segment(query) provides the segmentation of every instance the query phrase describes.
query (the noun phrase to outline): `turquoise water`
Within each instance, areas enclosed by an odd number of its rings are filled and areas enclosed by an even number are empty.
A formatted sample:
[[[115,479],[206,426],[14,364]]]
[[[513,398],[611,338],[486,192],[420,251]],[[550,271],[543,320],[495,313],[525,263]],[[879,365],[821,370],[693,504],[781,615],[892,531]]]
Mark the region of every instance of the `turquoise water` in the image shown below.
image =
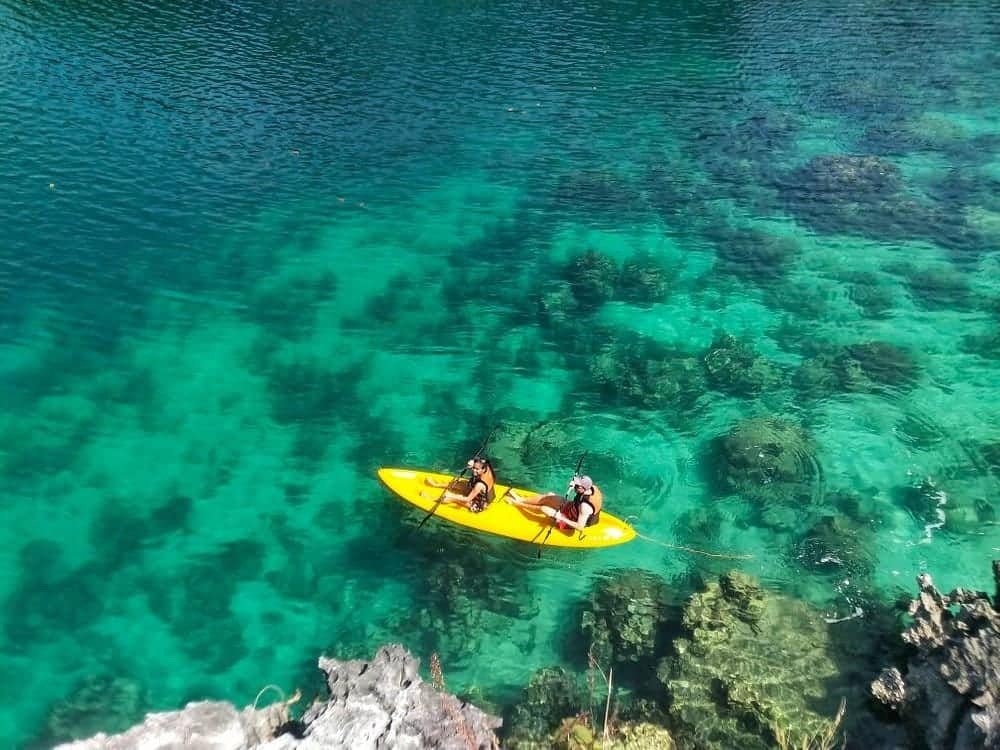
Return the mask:
[[[85,680],[112,674],[128,680],[123,716],[208,696],[249,704],[264,684],[309,685],[318,652],[361,657],[386,641],[401,641],[424,659],[439,651],[449,686],[504,704],[540,666],[580,661],[564,647],[580,601],[609,570],[635,566],[666,576],[683,596],[691,578],[737,566],[837,619],[891,600],[927,568],[941,587],[989,588],[989,558],[1000,552],[997,487],[1000,470],[1000,273],[1000,13],[991,2],[946,2],[888,8],[876,3],[451,3],[129,4],[0,2],[0,216],[4,228],[0,251],[0,592],[6,603],[0,639],[0,745],[45,741],[49,710]],[[382,464],[455,470],[499,422],[492,447],[502,479],[561,490],[581,451],[611,510],[659,541],[753,558],[723,562],[638,541],[621,548],[575,555],[472,536],[434,521],[414,533],[419,515],[387,495],[373,475]],[[771,415],[803,427],[807,499],[751,498],[720,481],[716,439],[747,418]],[[764,359],[754,383],[704,377],[702,360],[720,330],[737,337]],[[854,569],[810,560],[810,528],[827,515],[849,525],[867,563]],[[895,345],[858,380],[853,369],[814,383],[802,362],[872,340]],[[678,393],[665,389],[655,364],[691,361]],[[828,165],[829,156],[877,156],[881,162]],[[578,258],[598,252],[596,277]],[[632,261],[653,269],[628,277]]]

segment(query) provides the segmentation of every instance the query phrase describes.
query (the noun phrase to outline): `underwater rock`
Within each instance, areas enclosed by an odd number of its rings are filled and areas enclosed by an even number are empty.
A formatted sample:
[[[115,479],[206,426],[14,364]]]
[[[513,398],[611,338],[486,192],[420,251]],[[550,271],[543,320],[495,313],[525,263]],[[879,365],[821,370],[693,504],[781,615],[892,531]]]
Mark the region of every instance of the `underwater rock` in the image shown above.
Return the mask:
[[[924,477],[915,484],[897,489],[896,496],[901,505],[915,518],[932,528],[943,527],[952,533],[981,533],[983,525],[996,521],[996,511],[988,498],[981,495],[977,483],[955,480],[942,484],[930,477]]]
[[[104,675],[89,677],[76,686],[69,696],[53,705],[46,720],[45,739],[49,742],[64,742],[85,738],[101,731],[114,733],[123,731],[143,718],[146,703],[142,689],[138,683],[125,678]]]
[[[574,677],[564,669],[557,667],[549,667],[540,670],[532,676],[519,701],[512,710],[508,718],[509,731],[505,732],[503,747],[509,750],[546,750],[551,747],[551,735],[564,718],[577,715],[584,702],[583,692]]]
[[[671,734],[666,728],[646,722],[626,723],[616,728],[616,737],[608,746],[609,750],[674,750],[676,744]]]
[[[832,200],[842,200],[857,201],[892,194],[900,190],[902,182],[900,169],[894,164],[877,156],[841,155],[818,155],[793,173],[792,180],[798,190],[803,190],[815,196],[820,195]]]
[[[909,352],[888,342],[878,341],[870,341],[845,347],[842,359],[838,366],[842,373],[842,381],[848,390],[873,390],[872,384],[900,388],[911,387],[917,379],[918,367]]]
[[[819,519],[806,533],[796,546],[794,554],[797,561],[807,569],[829,575],[854,578],[869,578],[874,571],[876,560],[872,551],[877,542],[870,528],[862,524],[850,524],[843,516],[827,515]]]
[[[908,390],[914,386],[919,376],[919,367],[908,351],[887,342],[869,341],[827,351],[803,361],[792,380],[795,386],[810,397],[825,397],[837,392],[879,393],[885,389]]]
[[[867,317],[878,318],[882,317],[893,307],[893,299],[892,294],[885,286],[881,285],[874,274],[861,273],[851,278],[848,294],[849,298],[859,307]]]
[[[180,711],[148,714],[144,722],[124,733],[112,736],[101,733],[87,740],[60,746],[61,750],[127,750],[138,747],[198,747],[207,750],[320,750],[324,748],[404,748],[433,747],[449,750],[496,747],[495,731],[502,722],[423,681],[418,671],[419,662],[400,645],[381,647],[371,661],[341,661],[320,657],[318,666],[325,675],[329,696],[306,709],[300,719],[292,719],[289,708],[298,697],[261,709],[249,706],[242,711],[225,702],[192,702]]]
[[[694,595],[685,609],[683,623],[688,635],[674,641],[675,656],[662,661],[657,673],[670,698],[669,711],[680,745],[702,748],[761,750],[773,747],[775,734],[782,731],[795,747],[829,726],[835,707],[824,708],[831,699],[827,682],[837,675],[837,666],[828,653],[829,629],[818,614],[799,600],[764,592],[752,578],[741,573],[730,573],[711,583],[702,592]]]
[[[663,301],[667,296],[672,282],[675,275],[655,260],[645,256],[639,256],[626,261],[620,275],[617,287],[617,296],[626,301],[639,304],[651,304]]]
[[[649,338],[631,335],[624,335],[590,359],[589,372],[592,380],[605,397],[616,402],[643,408],[669,408],[683,411],[692,407],[705,389],[705,378],[701,364],[693,357],[671,350]]]
[[[723,226],[706,232],[706,236],[715,246],[721,270],[752,281],[763,282],[781,277],[799,253],[800,249],[797,241],[790,237],[778,236],[756,229],[734,229],[728,226]]]
[[[659,654],[663,637],[662,627],[669,618],[669,587],[666,581],[647,571],[639,569],[611,571],[599,580],[590,595],[587,609],[582,616],[581,631],[590,644],[589,654],[603,667],[631,662],[635,663],[651,661]]]
[[[571,284],[566,281],[552,281],[541,295],[538,302],[539,314],[542,320],[549,325],[560,326],[571,323],[580,306],[575,298]]]
[[[647,722],[626,722],[620,725],[613,725],[606,740],[602,731],[592,727],[586,716],[565,719],[559,727],[552,733],[549,744],[545,747],[555,750],[675,750],[676,744],[667,728]]]
[[[918,303],[929,309],[948,309],[963,308],[968,305],[971,295],[971,288],[965,276],[953,269],[926,269],[918,271],[911,271],[907,273],[908,284],[911,294]]]
[[[922,574],[916,579],[920,592],[908,610],[914,622],[902,635],[902,639],[916,649],[903,674],[893,669],[885,670],[871,686],[872,695],[898,712],[918,745],[947,750],[1000,749],[1000,614],[985,593],[956,588],[945,597],[935,588],[930,575]],[[1000,562],[994,561],[994,573],[1000,598]]]
[[[574,300],[582,311],[589,312],[595,310],[605,302],[613,298],[619,273],[616,262],[607,255],[592,250],[575,257],[566,268],[566,276]]]
[[[780,370],[772,363],[755,351],[750,345],[740,341],[733,336],[722,333],[716,336],[703,358],[703,362],[709,382],[713,388],[732,395],[748,397],[755,396],[780,384],[782,377]]]
[[[737,493],[754,500],[809,501],[812,497],[812,486],[818,474],[818,464],[811,439],[800,426],[775,417],[758,417],[740,422],[726,434],[715,438],[710,447],[714,482],[721,492]]]

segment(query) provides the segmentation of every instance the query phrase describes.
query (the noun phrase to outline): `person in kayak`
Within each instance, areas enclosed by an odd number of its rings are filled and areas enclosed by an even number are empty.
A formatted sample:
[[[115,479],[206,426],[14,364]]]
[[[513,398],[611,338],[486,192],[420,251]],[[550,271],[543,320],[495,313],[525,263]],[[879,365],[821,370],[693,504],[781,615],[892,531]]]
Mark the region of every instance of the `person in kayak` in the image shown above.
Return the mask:
[[[603,506],[603,493],[588,475],[574,476],[569,485],[568,490],[573,490],[574,496],[567,500],[565,496],[554,493],[549,493],[528,499],[520,496],[512,489],[507,493],[515,505],[529,509],[537,509],[554,520],[560,529],[571,528],[582,530],[599,522],[601,510]]]
[[[429,478],[425,479],[425,483],[433,487],[445,490],[443,501],[466,506],[471,512],[478,513],[485,509],[494,498],[495,474],[490,462],[485,456],[477,456],[467,462],[467,466],[472,472],[471,478],[460,483],[443,483]],[[459,488],[459,492],[452,491]],[[464,490],[465,494],[460,493]]]

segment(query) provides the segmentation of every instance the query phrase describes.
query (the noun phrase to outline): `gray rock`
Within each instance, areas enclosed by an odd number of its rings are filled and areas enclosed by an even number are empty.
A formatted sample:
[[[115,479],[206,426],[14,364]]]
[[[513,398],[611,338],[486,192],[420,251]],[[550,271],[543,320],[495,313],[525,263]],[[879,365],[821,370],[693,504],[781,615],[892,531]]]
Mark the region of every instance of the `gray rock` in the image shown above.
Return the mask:
[[[88,739],[59,746],[56,750],[227,750],[312,750],[346,748],[353,750],[415,750],[432,747],[444,750],[487,750],[498,746],[494,731],[502,721],[424,682],[418,672],[419,662],[399,644],[381,648],[371,661],[341,661],[320,657],[319,668],[326,674],[329,697],[308,707],[300,721],[289,724],[289,707],[295,699],[260,709],[248,707],[241,711],[226,702],[193,702],[180,711],[148,714],[143,723],[119,735],[98,734]]]
[[[274,730],[288,719],[288,707],[282,703],[258,711],[249,706],[241,712],[227,702],[191,702],[180,711],[147,714],[144,722],[122,733],[110,736],[100,733],[88,739],[57,746],[57,750],[178,750],[240,750],[259,747],[274,735]]]
[[[929,574],[917,578],[920,595],[909,607],[914,624],[903,633],[903,639],[917,650],[910,659],[905,676],[895,669],[885,670],[871,685],[872,694],[879,700],[897,711],[921,744],[933,748],[960,750],[1000,750],[1000,615],[985,593],[956,589],[945,597],[935,588]],[[1000,568],[995,561],[994,571],[1000,586]]]

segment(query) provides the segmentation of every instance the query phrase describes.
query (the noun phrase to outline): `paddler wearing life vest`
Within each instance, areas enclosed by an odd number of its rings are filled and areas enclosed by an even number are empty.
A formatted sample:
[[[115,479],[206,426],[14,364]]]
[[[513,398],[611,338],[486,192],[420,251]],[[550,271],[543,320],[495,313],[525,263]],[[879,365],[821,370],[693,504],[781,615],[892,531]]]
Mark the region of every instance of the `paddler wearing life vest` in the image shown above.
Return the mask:
[[[466,506],[471,512],[478,513],[485,509],[494,498],[495,475],[489,459],[484,456],[476,456],[467,462],[467,466],[472,472],[471,478],[456,484],[450,484],[439,482],[430,478],[425,479],[425,483],[433,487],[445,490],[443,501]],[[467,494],[451,491],[457,489]]]
[[[507,492],[514,504],[527,508],[536,508],[546,515],[552,517],[560,529],[571,528],[582,530],[599,522],[601,510],[603,506],[603,493],[588,475],[573,476],[568,488],[574,492],[574,496],[568,500],[562,495],[551,493],[528,499],[520,496],[512,489]]]

